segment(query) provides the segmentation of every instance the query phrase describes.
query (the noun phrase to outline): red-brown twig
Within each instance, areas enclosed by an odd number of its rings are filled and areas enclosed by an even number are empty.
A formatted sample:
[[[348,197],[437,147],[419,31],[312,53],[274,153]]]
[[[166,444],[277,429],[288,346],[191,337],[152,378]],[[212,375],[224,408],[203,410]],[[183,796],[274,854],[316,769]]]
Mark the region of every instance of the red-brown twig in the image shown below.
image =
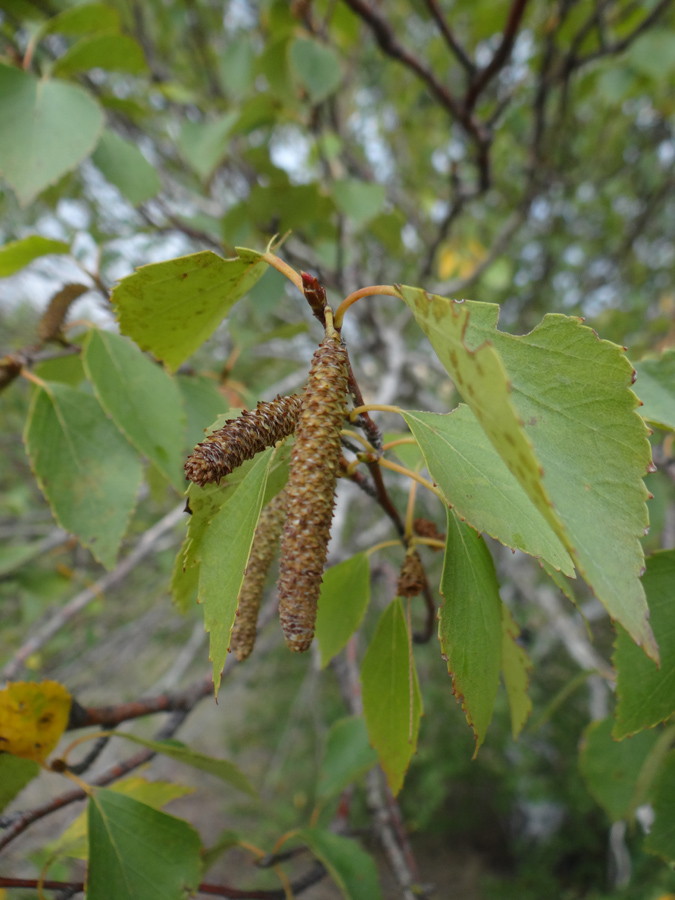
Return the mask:
[[[511,52],[528,0],[514,0],[504,30],[501,42],[494,55],[488,65],[479,71],[470,85],[464,99],[464,104],[467,116],[471,113],[480,95],[490,81],[500,70],[506,62]]]
[[[218,885],[207,883],[201,883],[198,888],[198,893],[228,898],[232,900],[286,900],[287,895],[284,889],[263,890],[265,889],[242,890],[226,885]],[[322,865],[318,864],[291,884],[294,897],[307,890],[325,877],[326,871]],[[46,880],[39,883],[43,889],[67,891],[78,893],[84,891],[84,882],[67,882]],[[0,877],[0,888],[24,888],[38,890],[38,879]]]

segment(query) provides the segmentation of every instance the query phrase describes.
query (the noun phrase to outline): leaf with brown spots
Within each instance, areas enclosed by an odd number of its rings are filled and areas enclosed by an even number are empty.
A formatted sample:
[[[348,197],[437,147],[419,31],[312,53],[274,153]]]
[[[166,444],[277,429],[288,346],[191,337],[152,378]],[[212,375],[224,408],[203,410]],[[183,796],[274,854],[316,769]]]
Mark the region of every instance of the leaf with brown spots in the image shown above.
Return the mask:
[[[38,683],[14,682],[0,692],[0,750],[22,758],[43,762],[55,747],[67,726],[71,704],[71,696],[62,685],[53,681]]]
[[[409,305],[449,374],[502,459],[567,549],[578,570],[607,609],[652,659],[658,660],[658,649],[648,621],[647,605],[640,577],[645,563],[639,539],[649,522],[646,504],[648,492],[642,479],[651,463],[647,429],[637,410],[639,402],[631,389],[633,370],[621,347],[600,339],[577,318],[549,314],[529,335],[517,336],[497,331],[498,306],[468,301],[462,304],[413,288],[401,287],[401,297]]]

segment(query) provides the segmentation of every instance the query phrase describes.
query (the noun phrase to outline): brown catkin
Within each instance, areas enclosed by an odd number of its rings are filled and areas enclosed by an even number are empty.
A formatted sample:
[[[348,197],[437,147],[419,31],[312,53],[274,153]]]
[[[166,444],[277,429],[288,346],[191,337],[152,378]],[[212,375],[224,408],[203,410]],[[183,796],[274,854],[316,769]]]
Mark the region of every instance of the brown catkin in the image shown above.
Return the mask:
[[[446,540],[446,535],[438,531],[436,524],[429,520],[424,518],[416,518],[413,523],[413,529],[415,533],[422,537],[429,538],[443,542]],[[431,546],[430,549],[435,551],[439,551],[443,548]]]
[[[402,566],[398,581],[397,592],[398,596],[406,598],[417,596],[422,592],[426,581],[423,565],[420,556],[416,550],[406,556]]]
[[[230,638],[230,649],[241,662],[248,657],[253,649],[256,637],[258,613],[266,579],[277,549],[286,514],[287,502],[287,493],[283,489],[268,505],[262,512],[254,536],[251,550],[242,586],[239,593],[237,615]]]
[[[42,343],[60,338],[63,324],[70,305],[80,296],[89,290],[87,286],[76,283],[67,284],[53,296],[38,325],[38,338]]]
[[[210,483],[218,483],[244,462],[294,432],[302,404],[302,398],[298,395],[277,398],[270,402],[259,402],[254,411],[245,411],[238,417],[229,421],[196,447],[185,463],[184,469],[187,479],[201,486]]]
[[[286,489],[289,496],[287,515],[281,547],[279,590],[280,618],[286,642],[291,650],[301,652],[310,648],[314,633],[318,600],[329,539],[338,469],[341,456],[340,434],[346,412],[346,397],[348,378],[348,356],[337,335],[325,338],[314,355],[303,397],[303,404],[296,430],[296,438],[292,453],[290,474]]]

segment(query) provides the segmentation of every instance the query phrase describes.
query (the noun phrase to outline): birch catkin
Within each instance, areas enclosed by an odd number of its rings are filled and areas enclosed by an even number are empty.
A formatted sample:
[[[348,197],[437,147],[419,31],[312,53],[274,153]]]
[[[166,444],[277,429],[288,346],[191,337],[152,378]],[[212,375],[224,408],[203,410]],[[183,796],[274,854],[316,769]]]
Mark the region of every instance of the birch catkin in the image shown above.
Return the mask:
[[[244,462],[294,432],[303,399],[297,394],[285,397],[278,397],[272,402],[259,402],[255,411],[245,411],[238,417],[229,421],[196,447],[185,463],[184,469],[187,479],[201,486],[210,483],[218,483]]]
[[[253,649],[256,637],[258,613],[266,579],[277,549],[286,514],[287,502],[287,494],[285,488],[274,498],[262,512],[255,533],[243,583],[239,593],[237,615],[230,638],[230,648],[239,661],[246,659]]]
[[[311,644],[314,634],[318,599],[327,552],[341,450],[340,433],[346,411],[346,397],[348,378],[348,356],[336,333],[325,338],[314,355],[303,397],[302,408],[296,429],[296,439],[292,452],[290,476],[286,489],[289,498],[281,548],[279,591],[280,616],[286,642],[292,651],[306,651]]]

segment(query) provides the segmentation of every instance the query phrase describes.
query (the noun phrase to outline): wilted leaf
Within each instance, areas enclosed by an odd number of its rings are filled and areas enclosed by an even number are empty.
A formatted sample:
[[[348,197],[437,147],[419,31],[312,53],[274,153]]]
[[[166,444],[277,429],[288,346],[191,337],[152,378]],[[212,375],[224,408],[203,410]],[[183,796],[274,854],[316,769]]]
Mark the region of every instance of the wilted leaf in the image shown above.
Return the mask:
[[[13,682],[0,692],[0,750],[18,757],[43,762],[55,747],[67,725],[71,706],[71,696],[62,685],[53,681],[44,681],[40,683]]]

